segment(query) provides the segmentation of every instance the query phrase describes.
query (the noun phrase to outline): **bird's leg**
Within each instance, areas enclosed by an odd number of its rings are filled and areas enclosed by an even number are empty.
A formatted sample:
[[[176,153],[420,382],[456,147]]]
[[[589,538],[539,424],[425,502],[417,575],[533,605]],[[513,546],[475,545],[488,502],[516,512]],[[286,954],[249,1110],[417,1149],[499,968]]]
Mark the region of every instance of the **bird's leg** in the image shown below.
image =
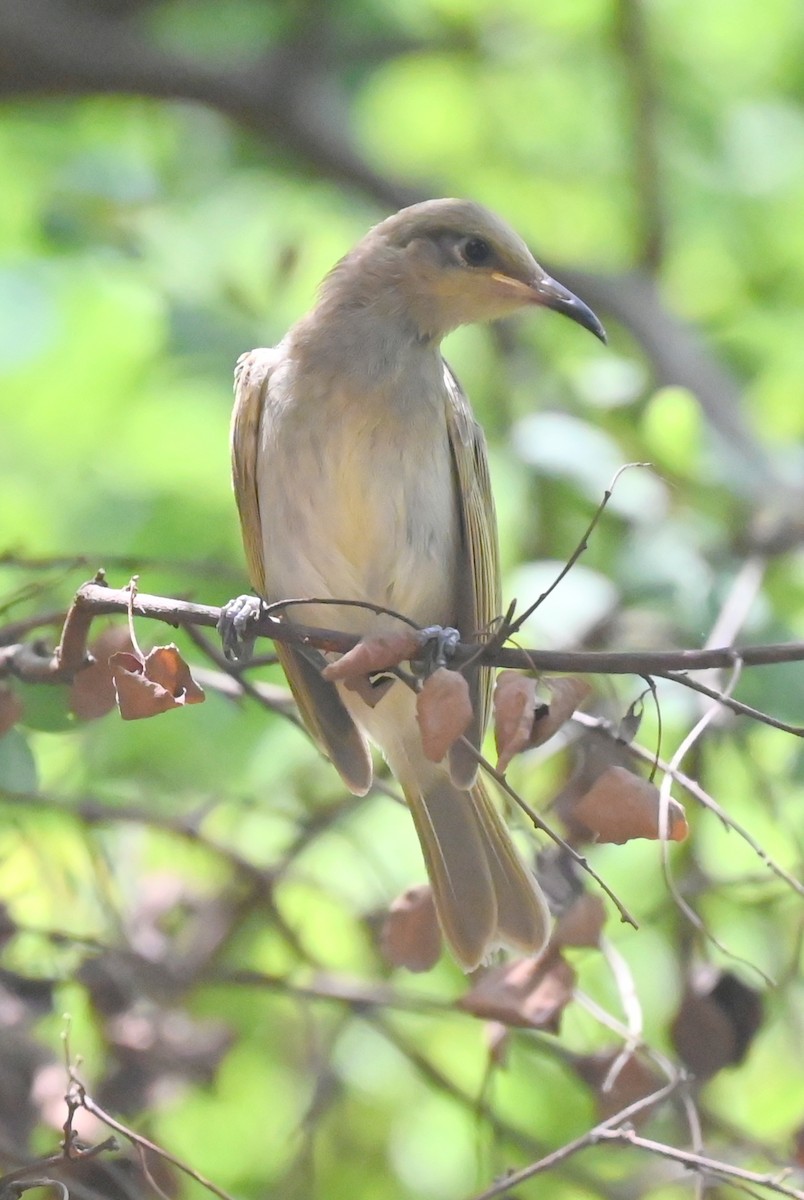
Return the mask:
[[[421,629],[421,637],[423,643],[421,657],[422,665],[415,668],[415,673],[425,676],[430,674],[434,669],[447,666],[449,661],[453,657],[455,650],[461,639],[460,631],[452,627],[435,625]]]
[[[232,662],[247,663],[252,656],[256,635],[253,631],[253,626],[261,619],[265,602],[259,597],[251,595],[240,595],[227,602],[221,609],[221,613],[217,625],[217,630],[220,636],[225,657]]]

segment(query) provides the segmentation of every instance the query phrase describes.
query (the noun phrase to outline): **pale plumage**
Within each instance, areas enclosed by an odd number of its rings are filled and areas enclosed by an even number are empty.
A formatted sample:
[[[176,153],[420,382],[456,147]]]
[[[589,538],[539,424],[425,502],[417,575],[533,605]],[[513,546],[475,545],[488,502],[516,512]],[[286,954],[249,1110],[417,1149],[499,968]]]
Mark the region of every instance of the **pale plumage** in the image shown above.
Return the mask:
[[[325,280],[318,305],[272,350],[253,351],[238,363],[232,431],[233,475],[250,574],[256,590],[267,600],[312,596],[368,601],[394,608],[421,625],[455,625],[466,639],[487,632],[500,611],[496,527],[483,436],[438,347],[444,334],[459,324],[496,318],[532,302],[555,307],[601,334],[596,317],[540,269],[521,240],[503,222],[474,203],[432,201],[402,211],[373,229]],[[535,952],[543,947],[550,922],[541,892],[519,857],[465,747],[454,747],[448,764],[431,764],[423,755],[410,691],[397,682],[375,708],[320,678],[321,657],[279,645],[278,652],[304,721],[351,789],[365,793],[373,776],[366,735],[382,749],[410,804],[444,932],[459,963],[471,970],[499,943]],[[304,608],[303,621],[366,634],[394,623],[355,607]],[[488,719],[491,674],[477,668],[468,675],[476,717],[469,739],[478,746]]]

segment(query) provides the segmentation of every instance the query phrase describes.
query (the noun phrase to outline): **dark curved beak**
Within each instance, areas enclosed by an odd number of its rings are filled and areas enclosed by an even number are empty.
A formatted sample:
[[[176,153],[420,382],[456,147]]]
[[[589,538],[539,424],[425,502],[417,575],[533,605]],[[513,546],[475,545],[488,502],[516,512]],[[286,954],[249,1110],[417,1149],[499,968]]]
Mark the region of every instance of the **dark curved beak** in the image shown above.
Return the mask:
[[[536,279],[531,285],[531,289],[534,302],[543,305],[568,317],[591,332],[605,344],[607,337],[604,327],[593,311],[567,288],[546,274]]]

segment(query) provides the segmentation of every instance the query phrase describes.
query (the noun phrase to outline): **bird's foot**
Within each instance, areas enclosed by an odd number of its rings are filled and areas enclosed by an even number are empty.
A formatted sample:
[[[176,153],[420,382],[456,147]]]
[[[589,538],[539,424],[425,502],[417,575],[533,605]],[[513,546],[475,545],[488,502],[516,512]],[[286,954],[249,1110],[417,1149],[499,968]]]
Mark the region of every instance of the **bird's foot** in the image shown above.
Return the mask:
[[[456,628],[437,626],[424,627],[421,631],[423,643],[421,658],[423,665],[416,673],[427,675],[437,668],[447,666],[449,661],[454,655],[455,650],[461,639],[460,633]]]
[[[235,663],[247,663],[252,656],[256,635],[253,631],[253,627],[262,616],[264,604],[261,598],[251,595],[241,595],[229,601],[223,607],[216,627],[221,638],[224,655],[228,661]]]

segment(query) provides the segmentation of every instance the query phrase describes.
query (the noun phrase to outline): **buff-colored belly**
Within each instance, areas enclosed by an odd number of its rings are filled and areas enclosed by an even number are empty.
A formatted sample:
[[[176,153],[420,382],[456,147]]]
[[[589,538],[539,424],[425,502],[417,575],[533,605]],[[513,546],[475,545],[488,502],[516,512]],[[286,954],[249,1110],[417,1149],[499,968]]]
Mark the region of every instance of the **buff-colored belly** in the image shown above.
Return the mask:
[[[344,405],[335,397],[320,408],[315,422],[305,421],[300,413],[285,409],[262,432],[258,473],[266,581],[270,599],[317,596],[366,601],[394,609],[422,625],[448,623],[454,618],[453,605],[459,534],[451,459],[444,416],[430,407],[401,419],[372,403]],[[358,609],[311,606],[293,615],[307,623],[362,632],[389,624]]]

